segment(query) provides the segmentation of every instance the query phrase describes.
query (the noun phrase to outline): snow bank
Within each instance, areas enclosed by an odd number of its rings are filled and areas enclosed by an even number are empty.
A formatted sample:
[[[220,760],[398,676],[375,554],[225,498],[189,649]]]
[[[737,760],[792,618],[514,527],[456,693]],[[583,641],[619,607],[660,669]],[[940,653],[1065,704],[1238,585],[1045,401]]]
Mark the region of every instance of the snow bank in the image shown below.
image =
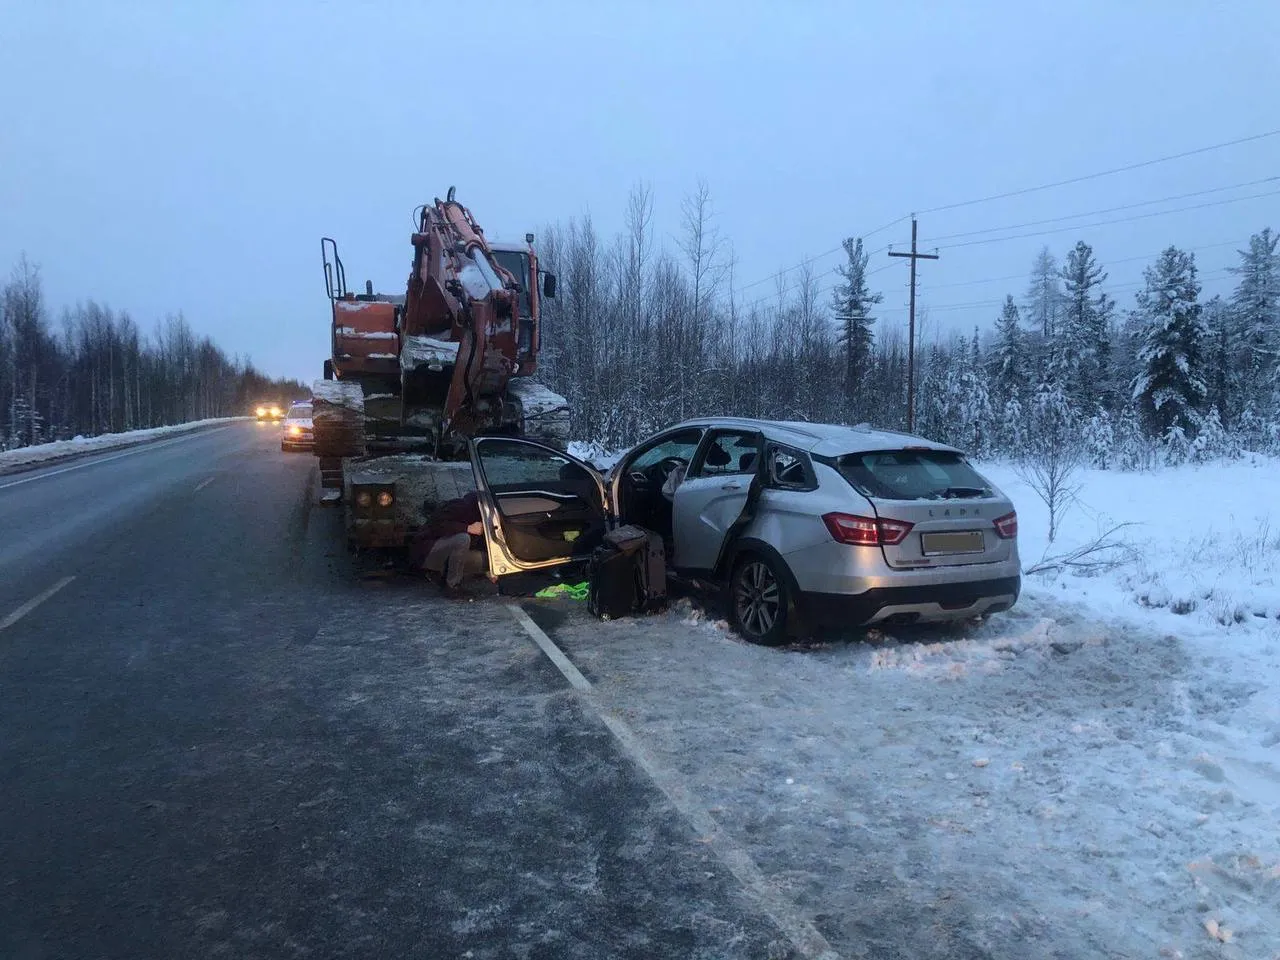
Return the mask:
[[[162,437],[190,432],[214,425],[252,419],[248,417],[230,417],[209,419],[163,427],[107,434],[91,437],[78,436],[70,440],[47,443],[0,452],[0,474],[13,469],[41,464],[79,455],[131,446]]]

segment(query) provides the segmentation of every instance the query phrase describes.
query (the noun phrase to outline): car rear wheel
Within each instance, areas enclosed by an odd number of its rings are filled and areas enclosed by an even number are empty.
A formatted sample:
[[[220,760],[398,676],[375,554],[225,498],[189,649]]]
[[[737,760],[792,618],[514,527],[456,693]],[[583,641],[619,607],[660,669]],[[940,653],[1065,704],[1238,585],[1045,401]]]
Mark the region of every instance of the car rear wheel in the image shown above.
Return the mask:
[[[751,642],[771,646],[783,643],[788,635],[791,601],[787,580],[774,561],[757,554],[746,554],[735,563],[729,584],[729,601],[731,621],[736,631]]]

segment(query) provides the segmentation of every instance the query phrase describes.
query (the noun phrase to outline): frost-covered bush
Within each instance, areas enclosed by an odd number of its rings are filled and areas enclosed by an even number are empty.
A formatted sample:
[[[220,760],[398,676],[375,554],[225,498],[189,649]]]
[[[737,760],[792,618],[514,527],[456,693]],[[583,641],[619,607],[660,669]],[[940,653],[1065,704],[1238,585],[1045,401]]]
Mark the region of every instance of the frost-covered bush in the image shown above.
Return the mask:
[[[1113,429],[1114,440],[1113,461],[1115,468],[1124,471],[1141,471],[1155,469],[1161,462],[1158,444],[1146,437],[1134,411],[1127,411],[1115,421]]]
[[[1242,452],[1242,446],[1238,435],[1226,430],[1222,424],[1216,409],[1212,409],[1206,414],[1196,417],[1196,434],[1189,444],[1188,454],[1191,461],[1201,463],[1227,459],[1238,459]]]
[[[1187,463],[1191,458],[1191,442],[1187,437],[1181,425],[1174,423],[1165,433],[1161,440],[1161,452],[1164,463],[1169,466],[1177,466]]]
[[[1105,470],[1112,466],[1115,454],[1116,436],[1111,416],[1106,410],[1100,410],[1087,420],[1083,429],[1083,440],[1089,464],[1096,468]]]

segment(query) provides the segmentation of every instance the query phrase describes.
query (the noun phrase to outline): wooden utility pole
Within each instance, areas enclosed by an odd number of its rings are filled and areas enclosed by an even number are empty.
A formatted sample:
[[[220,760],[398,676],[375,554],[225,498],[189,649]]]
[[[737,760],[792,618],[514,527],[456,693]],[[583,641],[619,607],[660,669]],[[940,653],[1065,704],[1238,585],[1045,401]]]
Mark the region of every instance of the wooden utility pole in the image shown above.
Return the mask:
[[[915,399],[914,394],[914,349],[916,290],[916,264],[919,259],[939,260],[938,254],[922,254],[917,251],[917,243],[918,221],[913,213],[911,223],[911,249],[909,253],[890,251],[888,256],[910,258],[910,288],[909,311],[908,357],[907,422],[907,432],[914,432]]]

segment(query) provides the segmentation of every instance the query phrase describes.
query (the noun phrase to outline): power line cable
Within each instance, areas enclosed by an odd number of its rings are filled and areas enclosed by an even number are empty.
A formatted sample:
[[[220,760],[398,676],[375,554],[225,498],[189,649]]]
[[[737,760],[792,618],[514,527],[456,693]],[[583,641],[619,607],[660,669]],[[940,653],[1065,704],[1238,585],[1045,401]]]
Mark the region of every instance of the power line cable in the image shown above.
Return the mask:
[[[1005,299],[995,299],[954,303],[926,304],[924,309],[931,310],[944,310],[973,309],[1000,306],[1004,304]],[[1197,281],[1225,279],[1232,275],[1230,268],[1222,268],[1197,275]],[[1144,286],[1145,280],[1105,285],[1103,292],[1120,289],[1128,289]],[[880,309],[885,312],[899,312],[907,310],[907,306],[891,306]]]
[[[988,283],[1013,280],[1026,279],[1028,275],[1025,271],[1023,273],[998,277],[983,278],[965,281],[940,284],[929,284],[926,289],[934,290],[977,285]],[[1247,239],[1222,242],[1191,247],[1179,247],[1185,252],[1198,252],[1204,250],[1238,245],[1248,243]],[[1113,265],[1154,259],[1160,255],[1160,250],[1151,254],[1114,259],[1108,258],[1101,266],[1106,267]]]
[[[952,203],[920,211],[925,214],[940,212],[1023,195],[1139,169],[1188,157],[1280,135],[1280,128],[1257,134],[1097,172],[989,196]],[[738,292],[760,285],[839,251],[843,248],[837,246],[738,288]],[[910,218],[903,215],[860,236],[865,240]],[[1096,211],[1072,216],[1089,216],[1111,211]],[[993,232],[1001,228],[992,228],[987,231],[975,231],[974,233]],[[1017,229],[1021,226],[1036,225],[1038,221],[1007,229]],[[934,239],[950,239],[961,235],[951,235]],[[1186,198],[1197,194],[1187,194],[1173,199]],[[1135,206],[1163,201],[1149,201]],[[1214,188],[1220,190],[1230,188]]]
[[[1155,158],[1097,172],[983,197],[943,205],[921,211],[921,214],[935,213],[1024,195],[1144,168],[1209,152],[1280,135],[1280,128],[1261,133],[1173,154]]]
[[[1026,238],[1133,221],[1147,218],[1277,195],[1280,191],[1270,191],[1265,193],[1155,212],[1141,215],[1012,236],[993,238],[943,246],[937,249],[952,249]],[[780,295],[785,296],[800,288],[800,282],[788,284],[780,293],[774,292],[742,304],[740,310],[747,311]],[[925,289],[974,285],[981,283],[1026,278],[1026,273],[928,287]],[[1115,259],[1108,259],[1103,266],[1159,257],[1159,252],[1153,254]],[[1186,248],[1190,252],[1244,243],[1248,240],[1237,240]],[[867,279],[897,265],[890,262],[865,273]],[[815,275],[814,280],[819,280],[837,273],[840,265]],[[822,296],[834,290],[836,285],[831,285],[818,290],[816,296]],[[885,251],[885,247],[867,254],[872,255]],[[1274,177],[1267,180],[1280,179]]]
[[[743,285],[737,289],[739,293],[745,290],[777,278],[785,274],[811,264],[820,259],[842,250],[844,245],[841,245],[808,258],[796,264],[778,271],[768,276]],[[888,250],[888,244],[876,250],[867,252],[868,257]],[[899,220],[880,228],[874,232],[879,232],[906,218],[899,218]],[[865,235],[862,239],[866,239]]]
[[[967,241],[960,243],[943,245],[935,248],[939,250],[960,248],[1041,236],[1078,230],[1082,231],[1115,224],[1125,223],[1178,213],[1275,196],[1280,194],[1280,190],[1186,206],[1127,217],[1013,235]]]
[[[929,238],[930,243],[1019,229],[1053,223],[1090,216],[1095,216],[1196,197],[1280,181],[1280,176],[1271,176],[1252,181],[1149,200],[1086,212],[1032,221],[1000,227],[994,227]]]

